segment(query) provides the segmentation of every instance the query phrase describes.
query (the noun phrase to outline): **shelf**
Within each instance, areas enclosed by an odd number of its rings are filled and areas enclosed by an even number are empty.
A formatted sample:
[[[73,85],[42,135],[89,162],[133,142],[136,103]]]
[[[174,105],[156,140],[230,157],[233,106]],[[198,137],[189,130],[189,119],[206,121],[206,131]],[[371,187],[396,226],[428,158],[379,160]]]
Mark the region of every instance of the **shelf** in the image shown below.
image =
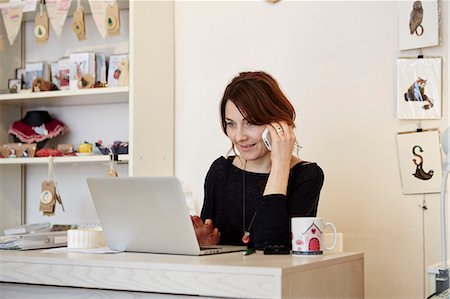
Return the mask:
[[[0,103],[19,105],[25,105],[30,107],[43,105],[62,106],[105,104],[112,103],[128,103],[128,98],[129,87],[111,87],[109,88],[98,88],[75,90],[49,91],[45,92],[26,92],[16,93],[0,94]]]
[[[58,157],[54,157],[54,163],[72,163],[76,164],[81,163],[94,163],[107,162],[110,160],[109,155],[94,155],[90,156],[72,156]],[[37,157],[33,158],[0,158],[0,165],[21,165],[26,164],[24,165],[37,164],[48,164],[49,161],[49,157]],[[119,159],[118,163],[126,163],[129,159],[129,155],[119,155]]]

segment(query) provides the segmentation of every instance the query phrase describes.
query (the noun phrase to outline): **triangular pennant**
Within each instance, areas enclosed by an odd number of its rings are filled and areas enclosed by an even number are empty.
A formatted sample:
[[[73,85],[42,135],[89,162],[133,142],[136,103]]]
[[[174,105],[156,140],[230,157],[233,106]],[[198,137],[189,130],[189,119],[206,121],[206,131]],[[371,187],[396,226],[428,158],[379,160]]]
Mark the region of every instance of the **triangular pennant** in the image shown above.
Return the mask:
[[[21,26],[22,19],[23,13],[23,6],[21,3],[20,5],[16,5],[8,7],[1,8],[4,23],[10,44],[11,45],[13,44],[16,38],[18,33]]]
[[[60,38],[62,31],[72,0],[46,0],[45,4],[46,6],[51,25],[57,36]]]
[[[4,41],[3,36],[0,32],[0,52],[3,52],[5,49]]]
[[[99,30],[100,35],[105,39],[105,38],[107,34],[107,30],[105,22],[106,12],[108,5],[110,5],[111,1],[105,0],[89,0],[89,3],[92,15],[98,30]]]
[[[36,11],[37,1],[38,0],[23,0],[24,6],[23,13],[30,12]]]

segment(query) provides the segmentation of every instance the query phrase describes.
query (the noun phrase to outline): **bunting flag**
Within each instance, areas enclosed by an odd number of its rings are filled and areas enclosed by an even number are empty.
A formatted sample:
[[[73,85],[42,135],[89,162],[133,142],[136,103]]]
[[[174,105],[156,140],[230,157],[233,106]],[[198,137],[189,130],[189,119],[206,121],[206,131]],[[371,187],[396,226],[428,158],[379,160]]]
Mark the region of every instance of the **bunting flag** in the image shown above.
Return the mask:
[[[4,41],[3,36],[0,32],[0,52],[3,52],[5,49]]]
[[[107,34],[107,30],[105,22],[106,15],[106,11],[109,4],[110,5],[111,1],[105,0],[89,0],[89,3],[92,15],[95,23],[99,32],[103,39],[105,39]]]
[[[36,11],[36,8],[38,0],[23,0],[24,4],[24,6],[23,13],[30,12]]]
[[[22,18],[23,14],[23,4],[19,2],[21,4],[16,4],[11,6],[3,7],[1,10],[6,32],[11,46],[13,44],[21,27]]]
[[[72,0],[46,0],[45,4],[47,9],[47,12],[53,29],[58,37],[62,36],[61,35],[62,31]]]

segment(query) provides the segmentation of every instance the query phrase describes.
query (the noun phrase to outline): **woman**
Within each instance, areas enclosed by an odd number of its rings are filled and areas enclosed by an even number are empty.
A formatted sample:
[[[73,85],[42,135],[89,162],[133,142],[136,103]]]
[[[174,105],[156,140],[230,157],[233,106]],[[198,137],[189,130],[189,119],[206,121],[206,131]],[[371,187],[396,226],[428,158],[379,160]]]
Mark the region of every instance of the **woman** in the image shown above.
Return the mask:
[[[211,165],[205,180],[205,196],[200,218],[196,216],[191,217],[200,245],[224,244],[247,245],[261,249],[270,245],[279,245],[290,246],[290,218],[301,216],[316,216],[320,190],[323,184],[323,172],[317,164],[304,161],[292,153],[297,145],[294,130],[295,110],[276,82],[269,74],[262,72],[243,72],[233,79],[226,89],[220,104],[221,121],[223,130],[232,143],[230,151],[236,154],[226,157],[220,157]],[[271,152],[266,146],[261,136],[267,127],[271,141]]]

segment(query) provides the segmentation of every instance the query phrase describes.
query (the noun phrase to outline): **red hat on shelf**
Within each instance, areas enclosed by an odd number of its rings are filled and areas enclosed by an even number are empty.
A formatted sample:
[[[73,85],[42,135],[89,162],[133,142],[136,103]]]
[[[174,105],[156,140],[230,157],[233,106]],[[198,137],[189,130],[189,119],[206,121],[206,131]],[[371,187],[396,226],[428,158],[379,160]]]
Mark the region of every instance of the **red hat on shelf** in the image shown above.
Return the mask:
[[[47,111],[37,111],[28,111],[25,116],[25,117],[20,120],[14,122],[11,126],[8,132],[13,135],[16,142],[31,143],[39,143],[47,140],[57,136],[65,132],[64,124],[60,121],[56,119],[51,117]]]

